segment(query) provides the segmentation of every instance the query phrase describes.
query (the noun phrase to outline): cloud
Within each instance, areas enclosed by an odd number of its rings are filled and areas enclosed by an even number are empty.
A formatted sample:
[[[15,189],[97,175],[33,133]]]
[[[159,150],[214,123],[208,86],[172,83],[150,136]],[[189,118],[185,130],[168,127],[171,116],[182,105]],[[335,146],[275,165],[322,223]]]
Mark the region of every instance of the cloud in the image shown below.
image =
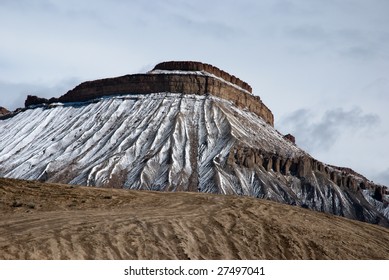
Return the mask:
[[[185,36],[193,39],[194,35],[198,40],[205,39],[204,36],[206,36],[208,41],[216,41],[219,39],[227,39],[236,40],[242,30],[237,27],[237,24],[233,24],[225,18],[235,15],[233,10],[224,8],[225,1],[221,1],[212,5],[208,5],[205,1],[192,2],[182,1],[164,1],[163,4],[157,4],[158,9],[153,10],[153,20],[169,28],[169,32],[181,34],[180,37]],[[150,13],[150,8],[148,3],[145,8],[145,12]],[[229,6],[234,5],[238,9],[240,5],[230,2]]]
[[[183,17],[179,15],[176,15],[175,20],[177,25],[181,26],[185,31],[185,32],[189,32],[193,34],[197,34],[199,36],[206,36],[213,39],[236,39],[237,36],[239,36],[239,32],[235,28],[224,23],[208,19],[202,20],[191,18]]]
[[[389,33],[386,27],[389,23],[386,13],[389,6],[388,1],[374,0],[368,5],[362,1],[340,1],[336,0],[328,1],[298,1],[297,3],[285,0],[280,1],[276,1],[274,6],[283,16],[276,24],[280,26],[284,37],[285,45],[292,53],[304,55],[317,53],[318,51],[327,55],[332,55],[338,58],[364,60],[384,58],[388,58],[389,37]]]
[[[287,30],[287,33],[292,37],[296,39],[308,40],[313,41],[311,40],[318,41],[316,40],[322,41],[326,41],[329,36],[328,31],[324,29],[324,28],[320,26],[310,25],[300,25],[302,26],[293,27]]]
[[[378,183],[381,184],[385,185],[385,186],[389,187],[389,168],[387,168],[387,169],[380,172],[375,175],[372,176],[373,180]]]
[[[284,118],[280,123],[281,129],[290,132],[296,136],[297,143],[303,147],[318,151],[327,151],[334,145],[339,138],[345,135],[352,137],[367,130],[371,127],[378,124],[381,121],[378,115],[363,112],[361,108],[357,107],[347,111],[341,108],[327,110],[319,119],[316,113],[308,109],[301,109],[294,112]]]
[[[353,46],[340,50],[339,53],[340,55],[352,58],[359,58],[363,59],[372,58],[375,54],[376,53],[374,49],[370,47],[364,46]]]
[[[388,58],[388,54],[386,50],[389,45],[387,38],[389,35],[384,32],[379,32],[375,30],[369,30],[357,29],[346,26],[341,27],[331,26],[324,26],[319,23],[311,22],[298,25],[292,25],[284,28],[284,35],[290,39],[288,46],[292,49],[294,53],[307,54],[312,54],[318,51],[333,55],[339,57],[350,59],[361,59],[365,60],[377,58]]]
[[[381,76],[376,78],[371,81],[365,86],[362,88],[362,92],[371,98],[375,98],[377,100],[386,101],[383,103],[388,104],[389,102],[389,95],[387,94],[389,90],[389,78]]]

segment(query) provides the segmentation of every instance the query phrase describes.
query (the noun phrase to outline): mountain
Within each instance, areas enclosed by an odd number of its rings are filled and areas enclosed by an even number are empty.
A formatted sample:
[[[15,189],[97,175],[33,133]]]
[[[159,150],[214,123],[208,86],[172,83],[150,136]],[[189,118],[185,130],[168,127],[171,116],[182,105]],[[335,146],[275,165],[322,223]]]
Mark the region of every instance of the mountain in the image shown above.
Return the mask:
[[[183,192],[151,192],[54,184],[0,178],[0,259],[181,259],[253,259],[389,259],[389,229],[378,226],[297,207],[249,197],[232,195],[218,195]]]
[[[9,118],[0,121],[0,177],[5,177],[94,186],[163,191],[184,191],[242,195],[262,198],[381,225],[389,227],[389,191],[385,186],[377,185],[350,169],[327,165],[315,159],[295,145],[293,136],[280,134],[274,127],[274,116],[258,96],[253,95],[251,87],[239,79],[211,65],[195,62],[167,62],[157,65],[151,72],[87,82],[83,83],[59,98],[46,99],[28,95],[25,108]]]

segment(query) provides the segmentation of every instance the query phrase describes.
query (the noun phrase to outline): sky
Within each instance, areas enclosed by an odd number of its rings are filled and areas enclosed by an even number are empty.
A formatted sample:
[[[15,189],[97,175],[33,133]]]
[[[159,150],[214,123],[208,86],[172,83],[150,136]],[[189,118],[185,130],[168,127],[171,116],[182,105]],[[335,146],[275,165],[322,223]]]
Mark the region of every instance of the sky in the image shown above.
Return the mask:
[[[44,97],[59,97],[83,81],[150,71],[158,62],[174,60],[193,60],[211,64],[232,74],[249,83],[254,91],[272,111],[275,117],[275,128],[284,134],[291,133],[296,137],[296,144],[319,160],[333,165],[350,167],[374,182],[389,185],[389,1],[385,0],[214,0],[181,1],[177,0],[152,1],[130,0],[69,0],[65,1],[45,0],[0,0],[0,105],[12,110],[23,106],[27,93]]]

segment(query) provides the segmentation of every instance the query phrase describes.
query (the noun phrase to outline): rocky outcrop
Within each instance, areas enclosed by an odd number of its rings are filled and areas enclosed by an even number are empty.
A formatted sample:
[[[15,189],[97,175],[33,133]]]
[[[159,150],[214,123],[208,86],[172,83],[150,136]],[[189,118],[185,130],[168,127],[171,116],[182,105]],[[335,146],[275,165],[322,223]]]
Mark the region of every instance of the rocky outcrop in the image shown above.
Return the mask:
[[[59,98],[52,98],[48,99],[39,97],[34,95],[28,95],[26,100],[25,101],[25,107],[34,106],[45,104],[51,104],[57,102],[59,102]]]
[[[260,196],[274,200],[276,196],[280,196],[280,201],[319,211],[377,224],[389,227],[388,205],[389,201],[388,197],[389,191],[387,187],[375,184],[351,169],[327,165],[307,155],[296,157],[287,157],[266,152],[260,149],[234,146],[230,151],[227,163],[228,168],[237,169],[255,170],[262,175],[261,179],[263,183]]]
[[[293,143],[294,145],[296,141],[295,142],[295,137],[293,135],[289,134],[285,135],[284,134],[284,139],[285,139]]]
[[[234,84],[251,93],[252,93],[252,89],[250,85],[236,77],[212,65],[199,62],[189,61],[170,61],[168,62],[163,62],[156,65],[153,70],[167,70],[171,71],[173,70],[192,71],[203,71],[214,75],[221,78],[226,81]]]
[[[155,74],[151,72],[147,74],[136,74],[85,82],[79,85],[62,96],[58,98],[45,99],[29,95],[24,105],[28,106],[46,103],[63,102],[82,102],[99,98],[104,96],[130,94],[146,94],[162,92],[202,95],[211,95],[231,101],[237,106],[241,108],[246,108],[262,118],[270,125],[274,126],[274,118],[272,113],[268,107],[261,101],[260,97],[250,94],[251,88],[248,84],[235,77],[210,65],[206,64],[191,62],[168,62],[157,65],[156,68],[162,70],[168,70],[182,67],[181,71],[205,71],[217,77],[205,74],[192,74],[191,72],[178,74],[174,73]]]
[[[12,112],[3,107],[0,106],[0,120],[4,120],[12,117],[16,114],[16,110],[15,112]]]
[[[356,192],[363,189],[368,189],[374,192],[378,189],[381,194],[385,193],[386,188],[375,184],[351,169],[347,168],[337,168],[333,166],[325,164],[307,155],[293,158],[284,157],[277,154],[270,154],[258,149],[250,149],[246,147],[241,149],[236,149],[230,151],[229,160],[229,164],[233,163],[248,168],[252,168],[256,166],[259,166],[267,171],[273,171],[280,174],[296,176],[300,178],[308,177],[314,172],[320,173],[324,177],[340,187],[344,187]]]
[[[0,106],[0,116],[4,116],[9,114],[11,112],[5,108]]]
[[[25,107],[34,106],[34,105],[47,104],[49,103],[48,99],[44,98],[41,98],[37,96],[32,95],[28,95],[26,100],[25,101]]]

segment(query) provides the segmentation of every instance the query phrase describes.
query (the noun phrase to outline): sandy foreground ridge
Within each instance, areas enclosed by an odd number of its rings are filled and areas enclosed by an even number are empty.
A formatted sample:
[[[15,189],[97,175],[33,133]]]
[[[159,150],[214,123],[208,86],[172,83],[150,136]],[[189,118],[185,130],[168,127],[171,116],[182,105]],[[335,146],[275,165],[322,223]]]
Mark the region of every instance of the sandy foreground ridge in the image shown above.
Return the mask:
[[[8,179],[0,179],[0,259],[196,259],[389,259],[389,230],[382,227],[308,210],[295,206],[290,206],[248,197],[229,196],[182,192],[172,193],[84,187]]]

